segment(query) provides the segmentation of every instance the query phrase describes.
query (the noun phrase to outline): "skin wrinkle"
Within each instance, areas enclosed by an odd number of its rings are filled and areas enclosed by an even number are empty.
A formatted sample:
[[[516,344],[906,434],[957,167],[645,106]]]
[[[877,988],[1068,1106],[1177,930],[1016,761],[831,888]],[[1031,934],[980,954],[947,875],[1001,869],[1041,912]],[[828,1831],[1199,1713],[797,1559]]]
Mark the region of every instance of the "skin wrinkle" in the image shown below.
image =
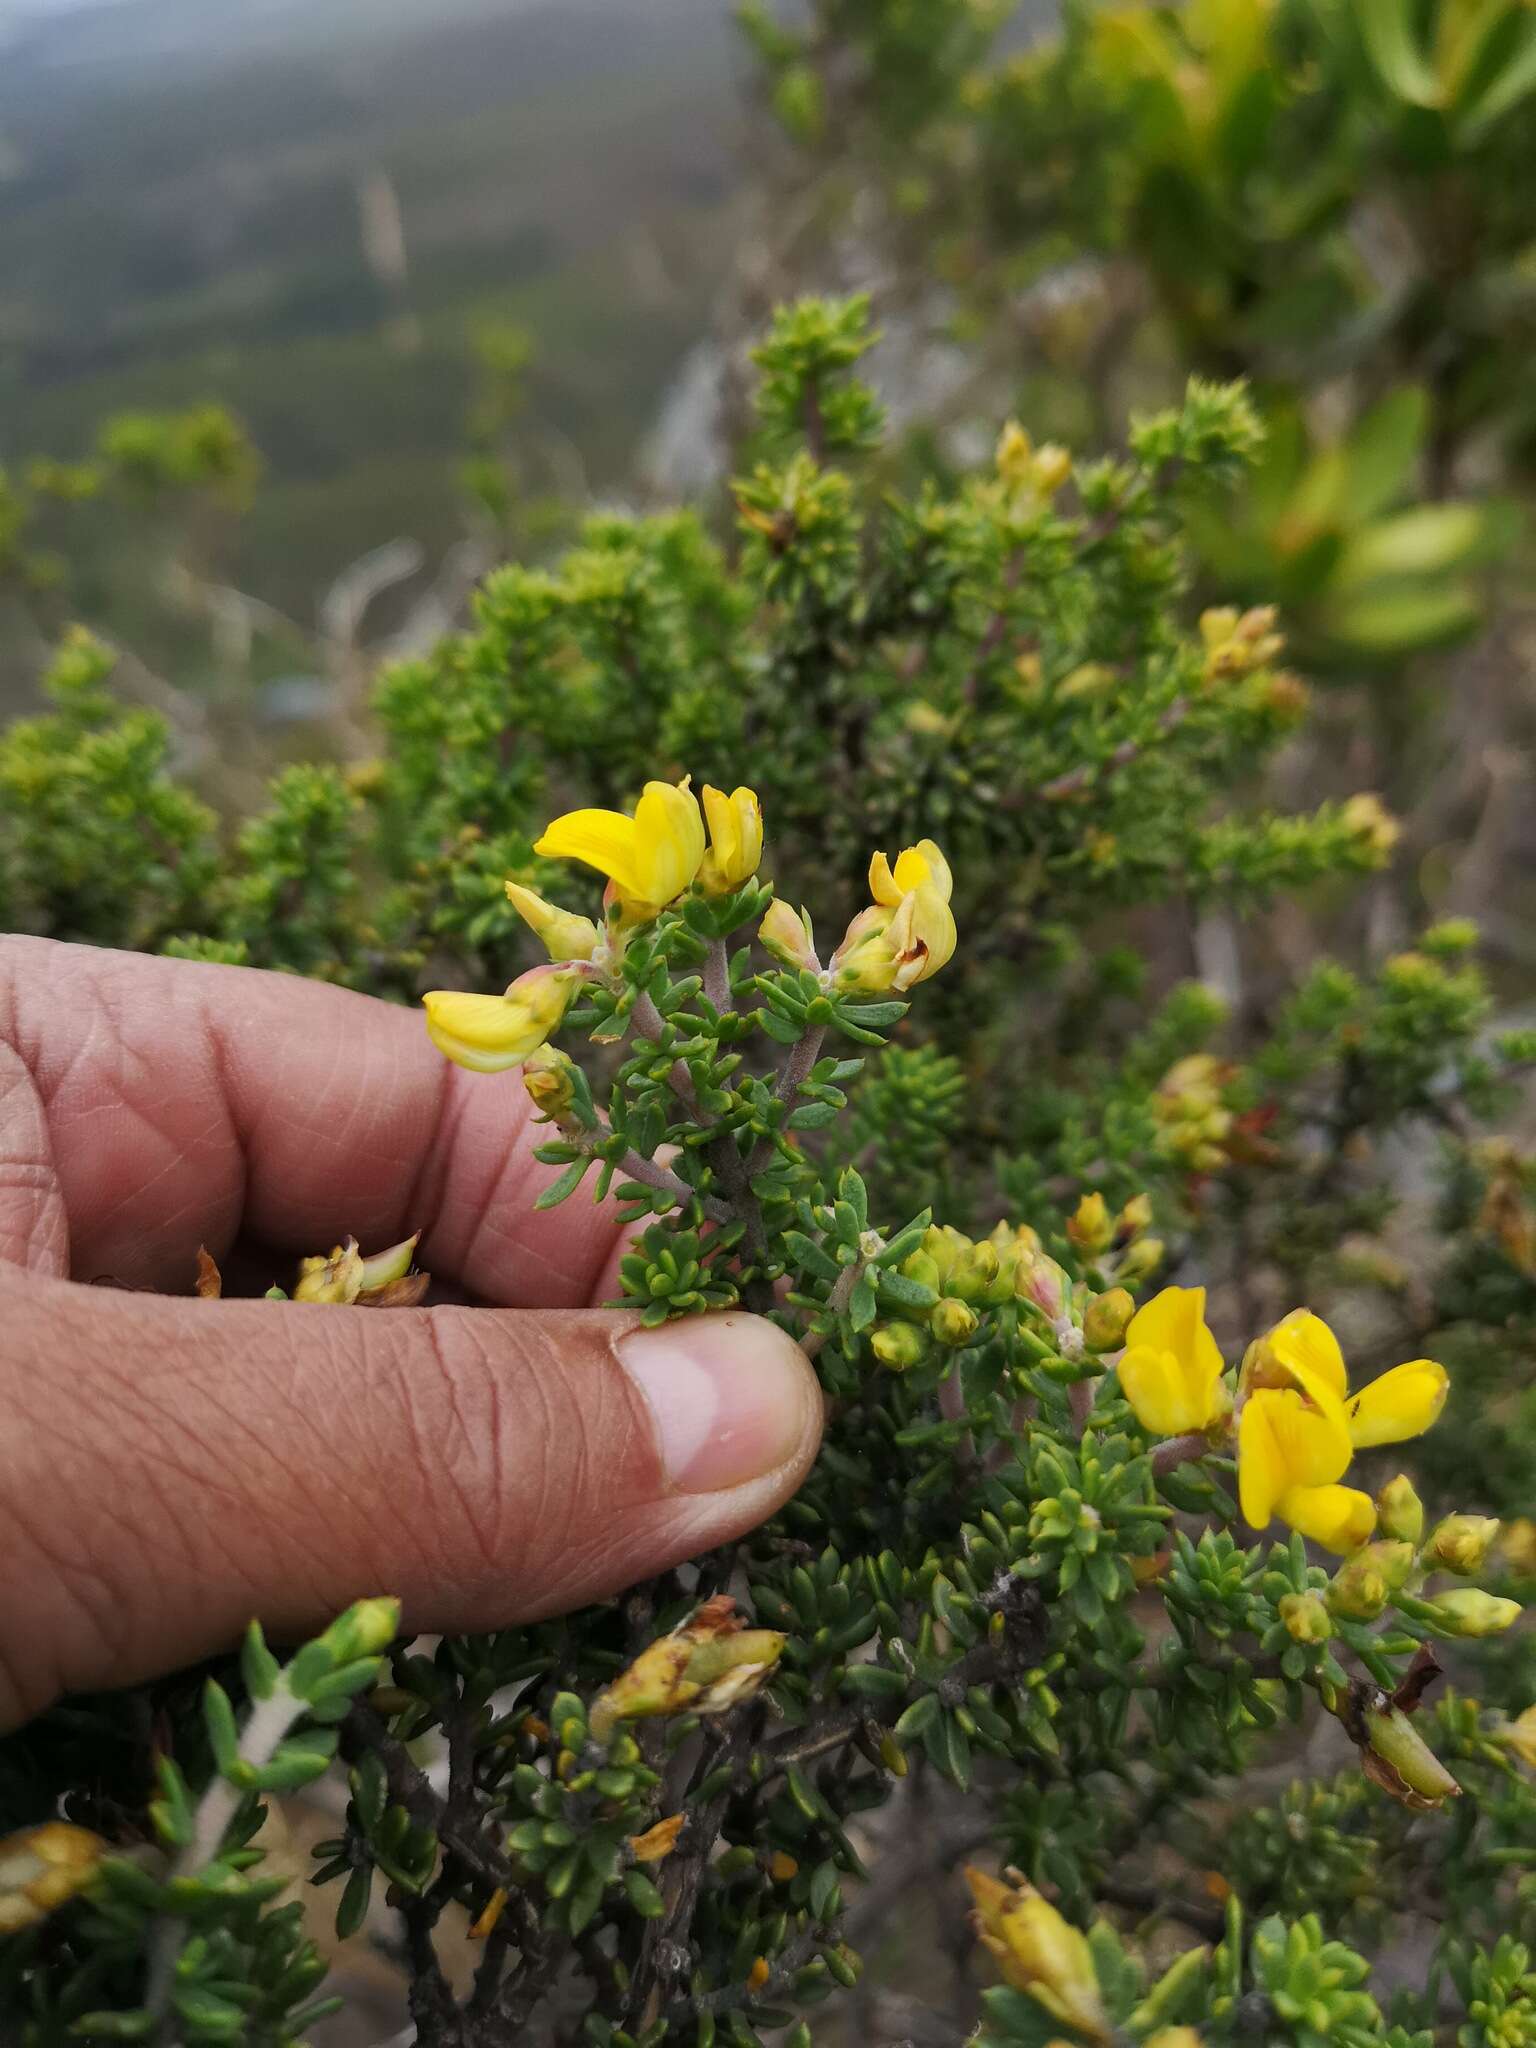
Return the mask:
[[[246,1223],[272,1251],[321,1251],[350,1229],[372,1250],[426,1223],[423,1262],[441,1281],[528,1314],[447,1308],[358,1313],[230,1299],[220,1304],[79,1286],[26,1246],[30,1275],[2,1262],[13,1241],[0,1233],[1,1518],[18,1526],[0,1582],[0,1723],[45,1704],[55,1686],[127,1683],[232,1644],[254,1610],[278,1636],[296,1640],[361,1593],[400,1591],[408,1628],[450,1633],[500,1627],[613,1594],[632,1580],[741,1533],[782,1501],[812,1453],[814,1393],[807,1373],[802,1447],[776,1476],[696,1501],[668,1489],[649,1402],[613,1354],[635,1319],[583,1306],[612,1292],[625,1237],[609,1207],[533,1212],[547,1170],[531,1162],[532,1118],[517,1080],[463,1075],[441,1063],[411,1012],[292,978],[0,937],[0,1232],[5,1225],[5,1162],[53,1149],[56,1209],[74,1244],[76,1273],[188,1290],[195,1244]],[[40,1145],[19,1145],[14,1105],[30,1109]],[[6,1045],[27,1070],[6,1094]]]

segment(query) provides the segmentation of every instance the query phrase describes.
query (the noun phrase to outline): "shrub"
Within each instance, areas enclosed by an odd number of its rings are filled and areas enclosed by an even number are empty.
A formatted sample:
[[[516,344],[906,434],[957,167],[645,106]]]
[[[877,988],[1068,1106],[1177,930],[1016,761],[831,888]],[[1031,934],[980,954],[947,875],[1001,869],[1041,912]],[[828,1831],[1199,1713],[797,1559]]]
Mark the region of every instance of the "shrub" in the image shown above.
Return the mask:
[[[553,2035],[573,2008],[593,2044],[811,2038],[809,2016],[857,1984],[860,1886],[963,1890],[1002,1981],[984,2000],[990,2043],[1515,2043],[1533,2032],[1531,1637],[1511,1627],[1536,1566],[1527,1459],[1466,1454],[1517,1410],[1536,1301],[1530,1169],[1493,1131],[1536,1039],[1495,1031],[1470,929],[1444,923],[1370,968],[1323,964],[1239,1011],[1168,969],[1200,908],[1339,891],[1389,860],[1395,825],[1369,792],[1299,817],[1254,808],[1258,771],[1307,710],[1274,614],[1191,602],[1187,533],[1242,483],[1260,436],[1243,390],[1194,380],[1181,406],[1139,421],[1122,456],[1086,462],[1007,423],[983,469],[894,497],[879,488],[880,406],[858,375],[864,308],[806,301],[782,314],[760,352],[759,461],[737,485],[738,534],[721,547],[690,516],[597,517],[563,561],[491,576],[470,629],[380,682],[380,758],[357,771],[291,770],[228,847],[167,773],[164,732],[104,698],[105,655],[71,642],[54,680],[61,710],[5,742],[0,888],[30,928],[256,962],[426,1002],[435,1042],[467,1065],[519,1067],[548,1128],[546,1204],[607,1195],[635,1225],[622,1300],[652,1322],[740,1301],[798,1336],[830,1397],[826,1448],[798,1498],[765,1530],[601,1608],[492,1636],[393,1645],[389,1603],[365,1602],[282,1666],[254,1630],[241,1657],[152,1686],[131,1722],[120,1700],[72,1700],[0,1745],[0,1798],[16,1834],[0,1857],[0,2007],[22,2040],[292,2041],[318,2014],[319,1957],[261,1866],[260,1803],[344,1762],[351,1803],[317,1870],[348,1936],[380,1886],[403,1919],[420,2041],[479,2047]],[[305,1268],[300,1290],[344,1309],[363,1289],[406,1287],[405,1254],[382,1269],[346,1255]],[[1399,1938],[1423,1951],[1409,1983],[1375,1983],[1370,1957]],[[456,2001],[447,1953],[468,1931],[479,1943],[477,1990]],[[1402,1201],[1417,1175],[1442,1185],[1433,1219]],[[155,817],[181,856],[103,816]],[[427,1740],[453,1759],[446,1793],[420,1767]]]

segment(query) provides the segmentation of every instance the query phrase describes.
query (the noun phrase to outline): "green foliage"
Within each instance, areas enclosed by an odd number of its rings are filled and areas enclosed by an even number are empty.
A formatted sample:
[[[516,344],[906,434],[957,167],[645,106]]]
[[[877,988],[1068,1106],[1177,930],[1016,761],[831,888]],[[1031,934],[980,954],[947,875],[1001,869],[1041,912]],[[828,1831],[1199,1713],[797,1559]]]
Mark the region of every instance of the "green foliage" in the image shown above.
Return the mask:
[[[1367,2044],[1430,2048],[1453,1997],[1462,2040],[1518,2041],[1531,2003],[1527,1956],[1536,1791],[1521,1749],[1535,1675],[1526,1634],[1500,1637],[1531,1574],[1475,1517],[1529,1508],[1528,1459],[1466,1456],[1503,1428],[1536,1315],[1536,1172],[1491,1130],[1534,1052],[1529,1033],[1496,1034],[1471,930],[1445,923],[1384,960],[1269,977],[1246,1005],[1178,979],[1154,933],[1184,905],[1247,908],[1382,868],[1395,827],[1368,795],[1296,816],[1262,809],[1260,769],[1306,710],[1269,608],[1204,608],[1191,595],[1190,528],[1241,499],[1261,435],[1245,390],[1192,379],[1181,404],[1138,420],[1122,453],[1090,462],[1006,428],[989,466],[894,492],[879,467],[882,410],[859,376],[867,309],[817,300],[782,315],[761,350],[760,462],[736,487],[739,534],[722,545],[691,515],[594,517],[563,559],[493,573],[467,629],[380,679],[375,761],[289,768],[226,844],[173,776],[166,728],[113,705],[101,651],[69,641],[52,683],[56,711],[3,741],[0,888],[32,929],[320,976],[395,998],[502,984],[531,955],[505,884],[585,897],[563,916],[562,974],[515,982],[488,1031],[537,1012],[563,1046],[513,1050],[546,1127],[544,1205],[610,1196],[633,1227],[620,1298],[649,1323],[741,1304],[801,1342],[828,1396],[825,1447],[798,1494],[765,1529],[596,1609],[488,1636],[394,1645],[388,1603],[365,1603],[281,1669],[256,1634],[239,1662],[112,1701],[69,1702],[0,1746],[0,1800],[29,1829],[61,1799],[111,1850],[82,1891],[0,1944],[0,2007],[30,2048],[81,2038],[289,2043],[316,2013],[317,1957],[258,1861],[259,1800],[345,1764],[348,1802],[315,1871],[342,1939],[399,1916],[423,2048],[495,2048],[548,2035],[574,2009],[592,2046],[809,2038],[810,2013],[860,1977],[853,1928],[882,1824],[924,1838],[935,1795],[1024,1879],[973,1878],[980,1930],[1004,1980],[984,2001],[987,2042]],[[580,882],[534,846],[565,801],[621,803],[686,773],[762,797],[766,851],[741,821],[656,902]],[[1256,1454],[1231,1409],[1298,1393],[1337,1423],[1365,1517],[1335,1559],[1241,1521]],[[1291,1380],[1268,1328],[1301,1299],[1350,1337],[1350,1415],[1377,1367],[1442,1354],[1453,1369],[1452,1418],[1419,1449],[1426,1397],[1349,1436],[1343,1392]],[[1160,1346],[1130,1319],[1166,1281],[1210,1292],[1221,1349],[1193,1413],[1165,1423],[1126,1359]],[[1365,1952],[1422,1909],[1441,1929],[1419,1982],[1379,1997]],[[1368,1542],[1376,1489],[1407,1459],[1425,1499],[1419,1527]],[[1279,1794],[1254,1774],[1327,1734],[1326,1775]],[[1435,1228],[1403,1236],[1407,1157],[1444,1206]],[[453,1992],[464,1915],[475,1930],[477,1987]],[[1449,1599],[1440,1518],[1464,1512]],[[1289,1475],[1281,1521],[1328,1481]],[[954,1852],[923,1867],[952,1891]],[[1458,1684],[1436,1698],[1437,1644]]]

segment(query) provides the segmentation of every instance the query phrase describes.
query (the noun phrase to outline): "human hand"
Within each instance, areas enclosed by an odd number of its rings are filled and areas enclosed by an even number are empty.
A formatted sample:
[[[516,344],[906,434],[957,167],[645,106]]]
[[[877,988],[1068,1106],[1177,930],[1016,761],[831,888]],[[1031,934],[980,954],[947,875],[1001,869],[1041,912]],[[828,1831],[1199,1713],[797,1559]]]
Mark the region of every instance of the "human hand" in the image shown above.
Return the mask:
[[[822,1412],[816,1381],[798,1345],[766,1320],[732,1311],[643,1331],[633,1316],[590,1306],[613,1294],[621,1234],[609,1207],[532,1209],[551,1173],[531,1158],[537,1136],[518,1075],[471,1076],[440,1059],[413,1012],[295,978],[14,938],[0,939],[0,1535],[0,1729],[30,1717],[62,1692],[137,1681],[231,1644],[252,1614],[278,1639],[303,1637],[361,1593],[399,1593],[407,1628],[473,1632],[553,1613],[602,1596],[749,1530],[792,1493],[815,1454]],[[121,1288],[188,1290],[200,1242],[221,1261],[242,1241],[291,1258],[353,1233],[371,1251],[420,1228],[422,1266],[489,1306],[353,1311],[250,1300],[204,1301],[80,1284],[109,1276]]]

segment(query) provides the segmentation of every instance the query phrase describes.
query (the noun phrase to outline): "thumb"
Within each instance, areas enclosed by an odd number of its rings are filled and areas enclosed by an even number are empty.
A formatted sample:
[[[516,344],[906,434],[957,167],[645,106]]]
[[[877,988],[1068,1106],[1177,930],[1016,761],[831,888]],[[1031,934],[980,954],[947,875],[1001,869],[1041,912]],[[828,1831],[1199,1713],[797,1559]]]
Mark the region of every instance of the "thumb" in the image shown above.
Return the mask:
[[[791,1494],[814,1456],[822,1418],[818,1386],[800,1347],[768,1320],[729,1312],[643,1330],[632,1316],[593,1310],[522,1312],[443,1308],[375,1312],[237,1301],[216,1304],[125,1294],[5,1272],[0,1289],[7,1339],[0,1365],[0,1539],[8,1563],[0,1590],[0,1726],[16,1724],[64,1692],[137,1681],[230,1645],[254,1614],[279,1640],[301,1638],[362,1593],[399,1593],[410,1630],[481,1631],[546,1615],[607,1594],[748,1531]]]

